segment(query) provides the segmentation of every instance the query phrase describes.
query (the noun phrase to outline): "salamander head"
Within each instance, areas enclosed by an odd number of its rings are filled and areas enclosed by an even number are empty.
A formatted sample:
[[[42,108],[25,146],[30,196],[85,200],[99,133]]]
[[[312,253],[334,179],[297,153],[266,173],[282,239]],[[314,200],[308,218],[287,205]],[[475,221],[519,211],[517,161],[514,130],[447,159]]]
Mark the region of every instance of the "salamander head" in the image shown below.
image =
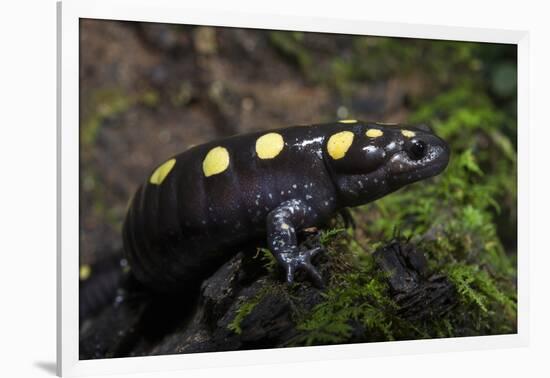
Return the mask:
[[[450,150],[446,142],[434,134],[425,126],[414,127],[394,126],[379,124],[357,122],[352,124],[345,124],[334,130],[325,140],[324,152],[326,161],[344,206],[354,206],[372,201],[396,190],[408,184],[434,176],[442,172],[447,166],[450,155]]]

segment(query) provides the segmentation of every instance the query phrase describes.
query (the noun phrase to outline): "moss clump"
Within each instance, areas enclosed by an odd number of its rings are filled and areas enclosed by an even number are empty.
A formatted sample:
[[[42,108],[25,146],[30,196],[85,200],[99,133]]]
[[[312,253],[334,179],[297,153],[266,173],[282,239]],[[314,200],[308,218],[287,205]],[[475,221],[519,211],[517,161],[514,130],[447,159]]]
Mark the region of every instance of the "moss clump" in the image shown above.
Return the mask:
[[[506,317],[513,319],[516,315],[517,305],[513,296],[509,296],[491,276],[484,270],[477,266],[462,264],[458,263],[447,267],[447,272],[448,276],[455,285],[459,293],[462,302],[461,305],[466,309],[471,309],[466,313],[476,316],[473,323],[477,325],[479,331],[485,322],[485,315],[494,316],[497,311],[504,311]],[[498,325],[504,333],[513,332],[515,327],[513,327],[514,323],[507,322],[503,324]],[[489,322],[485,327],[492,326]]]
[[[255,256],[254,255],[254,259],[260,259],[264,267],[270,274],[274,274],[276,273],[278,264],[270,250],[266,248],[257,248],[257,252]]]
[[[332,228],[334,229],[323,230],[321,231],[319,239],[320,244],[324,247],[327,247],[332,240],[338,235],[341,233],[346,231],[346,229],[342,228]]]
[[[242,333],[241,323],[254,309],[261,300],[263,298],[264,292],[251,299],[243,302],[238,309],[235,314],[235,316],[231,323],[228,324],[228,329],[238,334]]]
[[[292,345],[310,345],[339,343],[353,341],[355,328],[359,325],[367,331],[372,340],[378,339],[391,340],[395,338],[392,325],[394,320],[392,314],[396,307],[388,295],[388,288],[380,272],[376,270],[372,256],[355,254],[354,248],[350,248],[348,253],[342,254],[338,250],[345,241],[340,239],[329,246],[328,255],[329,261],[325,268],[335,272],[331,278],[329,287],[322,295],[324,300],[297,321],[297,328],[302,334],[292,341]]]

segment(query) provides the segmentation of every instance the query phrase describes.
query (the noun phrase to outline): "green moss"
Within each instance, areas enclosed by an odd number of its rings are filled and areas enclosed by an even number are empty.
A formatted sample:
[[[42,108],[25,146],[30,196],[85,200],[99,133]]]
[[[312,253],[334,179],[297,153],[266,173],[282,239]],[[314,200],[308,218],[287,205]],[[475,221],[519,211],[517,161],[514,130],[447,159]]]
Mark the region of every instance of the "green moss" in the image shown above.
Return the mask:
[[[426,337],[426,333],[415,325],[402,319],[396,315],[398,307],[391,298],[385,275],[377,267],[372,254],[367,252],[351,234],[339,232],[332,232],[333,237],[326,245],[326,262],[322,269],[330,277],[328,286],[322,294],[323,301],[309,310],[296,317],[296,328],[300,333],[288,345],[310,345],[389,340]]]
[[[337,236],[341,233],[346,231],[346,229],[342,228],[332,228],[334,229],[322,230],[320,236],[319,241],[321,245],[326,247],[330,241],[331,241]]]
[[[241,323],[254,309],[263,297],[263,292],[261,294],[248,301],[244,301],[237,310],[234,318],[232,322],[228,325],[228,329],[238,334],[242,334]]]
[[[486,271],[477,266],[467,265],[458,263],[447,267],[447,274],[456,287],[461,297],[461,299],[465,305],[474,305],[480,308],[478,309],[485,313],[489,312],[490,307],[494,307],[491,303],[501,307],[508,314],[514,314],[517,308],[516,302],[499,289],[495,282]]]
[[[235,312],[235,315],[232,321],[228,324],[227,328],[232,331],[238,334],[242,334],[242,322],[253,312],[257,305],[269,296],[280,297],[290,304],[292,316],[298,316],[303,310],[298,304],[298,298],[295,296],[294,291],[299,284],[291,285],[275,280],[266,280],[264,285],[252,298],[241,298],[239,306]]]
[[[257,248],[257,252],[255,256],[253,257],[256,259],[261,259],[262,262],[264,267],[266,268],[268,272],[272,274],[276,273],[277,267],[277,262],[275,258],[269,249],[265,248]]]
[[[387,340],[394,340],[392,312],[391,308],[396,307],[388,297],[386,284],[372,271],[363,271],[339,275],[334,281],[338,281],[338,284],[333,284],[324,294],[325,301],[314,307],[310,314],[297,324],[297,329],[303,333],[292,342],[296,345],[308,345],[342,343],[350,340],[352,334],[354,321],[365,327],[373,339],[381,338]]]

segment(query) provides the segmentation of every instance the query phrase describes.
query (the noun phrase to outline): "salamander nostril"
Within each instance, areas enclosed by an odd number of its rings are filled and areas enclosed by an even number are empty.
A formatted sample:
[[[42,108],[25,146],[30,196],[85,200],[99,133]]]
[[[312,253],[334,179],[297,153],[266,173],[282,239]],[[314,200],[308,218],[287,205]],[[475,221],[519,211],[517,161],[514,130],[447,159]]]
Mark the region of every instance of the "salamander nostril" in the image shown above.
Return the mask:
[[[413,140],[410,145],[409,150],[409,156],[414,160],[418,160],[425,156],[426,150],[426,144],[423,142],[419,140]]]

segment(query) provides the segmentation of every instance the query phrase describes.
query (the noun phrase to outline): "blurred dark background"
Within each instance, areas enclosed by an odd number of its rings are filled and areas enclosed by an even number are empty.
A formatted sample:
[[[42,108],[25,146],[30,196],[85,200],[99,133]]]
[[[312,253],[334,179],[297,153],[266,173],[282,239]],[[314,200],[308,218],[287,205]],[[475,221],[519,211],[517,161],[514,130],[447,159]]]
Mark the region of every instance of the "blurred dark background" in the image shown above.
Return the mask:
[[[81,265],[88,265],[122,249],[120,232],[128,200],[139,185],[159,163],[193,145],[231,134],[302,124],[322,123],[344,118],[403,123],[427,123],[451,143],[454,153],[471,149],[485,173],[500,191],[492,193],[501,206],[495,217],[501,239],[509,254],[515,254],[516,228],[516,114],[517,52],[513,45],[360,36],[110,21],[83,19],[80,25],[80,137],[81,190],[80,203],[81,224],[80,243]]]

